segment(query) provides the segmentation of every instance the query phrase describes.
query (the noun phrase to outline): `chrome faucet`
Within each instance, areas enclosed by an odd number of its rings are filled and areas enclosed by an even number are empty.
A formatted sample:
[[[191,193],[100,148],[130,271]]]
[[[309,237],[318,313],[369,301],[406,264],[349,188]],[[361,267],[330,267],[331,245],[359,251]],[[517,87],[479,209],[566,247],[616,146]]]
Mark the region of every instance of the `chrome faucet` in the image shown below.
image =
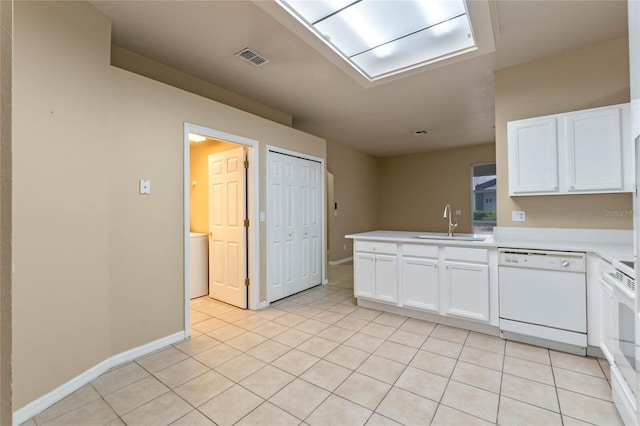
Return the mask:
[[[457,223],[457,219],[455,219],[455,223],[452,222],[451,204],[446,204],[444,209],[443,218],[447,219],[448,221],[448,237],[452,237],[455,230],[458,224]]]

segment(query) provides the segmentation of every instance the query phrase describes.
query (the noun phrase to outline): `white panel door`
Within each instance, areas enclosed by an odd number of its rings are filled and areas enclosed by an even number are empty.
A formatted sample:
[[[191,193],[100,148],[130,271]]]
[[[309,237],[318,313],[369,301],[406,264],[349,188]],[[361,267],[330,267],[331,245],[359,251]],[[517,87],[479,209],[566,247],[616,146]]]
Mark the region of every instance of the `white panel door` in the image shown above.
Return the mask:
[[[387,302],[397,303],[398,288],[397,281],[398,274],[397,267],[397,256],[393,255],[375,255],[375,281],[376,299]]]
[[[623,184],[622,145],[620,108],[615,107],[609,109],[580,113],[568,114],[565,118],[568,182],[568,188],[570,192],[606,190],[623,190]]]
[[[375,298],[375,285],[376,275],[375,264],[376,262],[375,255],[371,253],[354,252],[354,288],[355,296],[358,297]]]
[[[269,290],[269,296],[270,300],[276,300],[284,297],[285,292],[284,288],[286,279],[283,265],[285,254],[284,223],[284,209],[282,208],[284,201],[284,165],[282,159],[278,158],[272,158],[268,165],[269,186],[268,191],[268,209],[269,214],[268,225],[267,259],[268,265],[267,283]]]
[[[244,225],[245,213],[245,182],[244,151],[243,147],[215,154],[209,156],[209,285],[209,295],[214,298],[241,308],[246,308],[247,299],[245,282],[246,274],[246,229]]]
[[[274,301],[321,283],[322,235],[322,182],[323,176],[321,163],[275,152],[268,152],[269,187],[267,205],[269,249],[267,254],[268,262],[268,301]]]
[[[437,259],[402,257],[402,275],[403,305],[407,306],[435,312],[439,312],[439,296],[438,263]]]
[[[508,123],[509,191],[511,195],[534,193],[552,193],[558,191],[558,151],[557,126],[555,117],[541,119],[521,120]]]
[[[277,155],[281,160],[283,167],[283,200],[280,206],[272,206],[278,208],[282,211],[283,219],[283,239],[284,251],[283,262],[281,266],[284,279],[284,291],[282,297],[285,297],[298,291],[297,288],[297,279],[299,266],[301,255],[299,251],[297,240],[298,236],[297,223],[298,212],[300,209],[298,198],[298,194],[296,170],[294,158],[282,155]]]
[[[321,270],[320,266],[321,260],[321,215],[323,210],[321,205],[322,173],[320,163],[301,159],[294,159],[297,163],[300,177],[299,184],[300,208],[298,212],[300,221],[298,228],[300,247],[299,291],[321,283]]]
[[[487,265],[472,264],[457,262],[446,262],[445,299],[444,314],[484,321],[489,321],[489,271]]]

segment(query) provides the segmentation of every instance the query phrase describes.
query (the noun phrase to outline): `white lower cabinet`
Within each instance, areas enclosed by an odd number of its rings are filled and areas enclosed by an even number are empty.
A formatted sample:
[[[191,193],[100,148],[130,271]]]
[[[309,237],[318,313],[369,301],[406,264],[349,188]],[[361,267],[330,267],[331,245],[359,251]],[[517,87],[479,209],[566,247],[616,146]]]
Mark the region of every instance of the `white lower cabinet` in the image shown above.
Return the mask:
[[[437,259],[432,259],[409,257],[403,257],[402,262],[402,274],[403,304],[404,306],[421,309],[434,312],[439,312],[439,272]]]
[[[354,293],[356,297],[375,298],[375,255],[370,253],[364,253],[354,252]]]
[[[489,310],[490,305],[489,298],[490,291],[489,276],[489,267],[485,264],[479,264],[445,261],[445,280],[443,284],[443,293],[444,297],[443,310],[443,314],[459,317],[482,321],[489,321]]]
[[[397,303],[398,298],[397,271],[397,254],[379,254],[375,251],[383,250],[395,252],[396,244],[390,245],[382,243],[378,245],[359,245],[357,241],[355,249],[359,248],[372,251],[362,252],[358,251],[354,252],[354,292],[356,297],[362,297],[392,303]]]
[[[375,255],[375,282],[376,298],[382,301],[397,303],[397,295],[398,291],[397,280],[397,260],[395,255]]]
[[[497,271],[497,257],[490,257],[488,249],[420,244],[394,244],[355,240],[354,250],[354,292],[356,297],[396,305],[403,308],[466,320],[497,325],[497,303],[492,305],[491,298],[497,299],[497,273],[491,273]],[[495,259],[496,268],[490,268],[489,258]]]

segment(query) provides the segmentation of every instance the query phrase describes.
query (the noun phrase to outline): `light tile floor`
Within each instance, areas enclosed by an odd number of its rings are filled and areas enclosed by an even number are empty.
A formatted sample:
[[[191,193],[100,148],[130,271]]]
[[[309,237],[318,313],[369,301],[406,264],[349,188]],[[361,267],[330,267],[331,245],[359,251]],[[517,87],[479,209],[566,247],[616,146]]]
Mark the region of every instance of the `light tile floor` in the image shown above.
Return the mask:
[[[27,425],[243,425],[441,425],[499,424],[503,425],[622,424],[611,398],[608,370],[601,360],[574,356],[465,330],[358,307],[353,296],[353,265],[338,265],[329,269],[330,285],[316,287],[273,304],[269,309],[257,312],[240,310],[205,297],[192,301],[192,338],[110,371],[28,421]]]

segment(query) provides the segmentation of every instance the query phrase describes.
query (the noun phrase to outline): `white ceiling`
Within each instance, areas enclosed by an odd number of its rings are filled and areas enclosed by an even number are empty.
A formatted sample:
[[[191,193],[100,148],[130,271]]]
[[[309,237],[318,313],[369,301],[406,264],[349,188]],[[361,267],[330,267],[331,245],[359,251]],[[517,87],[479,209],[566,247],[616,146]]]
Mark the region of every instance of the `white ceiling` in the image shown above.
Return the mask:
[[[626,1],[617,0],[521,1],[483,1],[492,21],[473,28],[495,38],[495,52],[478,54],[471,58],[411,73],[405,77],[368,87],[353,76],[347,66],[334,59],[331,52],[323,43],[301,32],[299,23],[279,10],[272,0],[210,1],[90,1],[113,20],[113,43],[292,115],[295,128],[380,157],[494,142],[494,111],[493,78],[494,70],[526,62],[623,36],[627,33]],[[257,68],[233,55],[247,46],[268,59],[269,63]],[[481,5],[480,0],[471,0],[470,12]],[[411,132],[426,129],[428,135],[414,136]]]

